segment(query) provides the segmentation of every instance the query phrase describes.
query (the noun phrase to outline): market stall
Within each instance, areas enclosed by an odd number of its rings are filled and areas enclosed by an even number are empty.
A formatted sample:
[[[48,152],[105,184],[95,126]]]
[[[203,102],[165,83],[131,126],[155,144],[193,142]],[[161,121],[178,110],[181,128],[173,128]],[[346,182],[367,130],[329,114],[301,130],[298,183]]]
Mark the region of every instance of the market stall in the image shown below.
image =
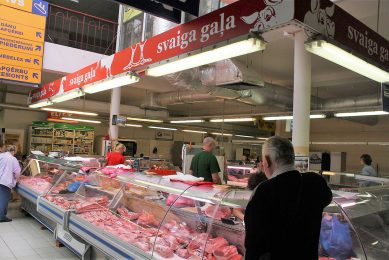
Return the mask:
[[[56,238],[84,258],[88,255],[100,254],[117,259],[166,259],[187,259],[193,257],[199,257],[205,259],[223,259],[228,256],[232,259],[241,259],[245,252],[243,241],[245,236],[244,223],[235,212],[243,213],[251,195],[250,191],[233,189],[223,186],[189,184],[185,181],[172,181],[175,177],[168,177],[121,170],[113,179],[110,175],[97,172],[87,176],[82,173],[70,170],[69,161],[59,160],[49,162],[50,158],[39,157],[33,160],[41,166],[40,174],[22,178],[17,190],[24,200],[28,200],[38,215],[37,219],[41,222],[43,218],[49,221],[56,232]],[[333,189],[334,198],[332,203],[326,208],[323,216],[319,250],[320,256],[338,259],[382,259],[389,252],[389,240],[387,236],[389,221],[389,186],[385,184],[377,186],[361,186],[350,192],[340,187]],[[39,181],[34,185],[27,186],[43,176],[50,177],[57,180],[41,186]],[[65,233],[78,242],[77,246],[67,244],[58,234]],[[328,237],[341,234],[345,237],[342,244],[337,245]],[[29,193],[37,197],[34,201],[29,197]]]

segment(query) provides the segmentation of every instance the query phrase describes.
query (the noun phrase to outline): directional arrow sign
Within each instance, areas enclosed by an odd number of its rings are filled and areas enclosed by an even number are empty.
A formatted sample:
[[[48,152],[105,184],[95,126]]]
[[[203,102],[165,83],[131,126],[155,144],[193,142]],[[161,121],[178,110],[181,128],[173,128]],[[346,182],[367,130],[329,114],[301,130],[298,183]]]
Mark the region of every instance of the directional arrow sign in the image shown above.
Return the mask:
[[[0,49],[0,64],[5,64],[20,67],[30,68],[39,70],[41,69],[42,61],[42,57],[35,56],[23,53],[11,51],[5,51]]]
[[[20,52],[32,55],[41,56],[43,55],[43,44],[34,42],[27,40],[17,38],[3,35],[0,35],[0,49],[4,49],[0,50],[0,54],[5,52],[3,50],[8,50],[13,51]]]
[[[0,19],[0,34],[1,34],[14,37],[33,41],[42,43],[44,40],[44,30],[34,28],[14,22],[7,21],[2,19]]]
[[[20,82],[29,83],[40,84],[41,82],[41,71],[32,69],[13,66],[10,65],[0,64],[0,79],[15,81]]]

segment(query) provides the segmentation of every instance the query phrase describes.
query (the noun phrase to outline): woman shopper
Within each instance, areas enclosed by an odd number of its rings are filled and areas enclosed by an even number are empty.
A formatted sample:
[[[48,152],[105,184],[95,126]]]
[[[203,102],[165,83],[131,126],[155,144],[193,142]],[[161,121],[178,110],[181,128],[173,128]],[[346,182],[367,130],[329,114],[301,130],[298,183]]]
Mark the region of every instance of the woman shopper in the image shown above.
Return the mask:
[[[123,155],[123,154],[126,150],[126,148],[124,144],[120,143],[118,143],[115,147],[114,151],[108,153],[107,158],[107,166],[114,166],[120,164],[126,164],[125,159],[125,158]]]
[[[363,167],[361,171],[361,174],[367,176],[377,177],[377,173],[375,169],[372,166],[372,157],[368,154],[362,154],[360,158],[361,164]]]
[[[20,176],[21,170],[18,160],[13,156],[16,154],[17,150],[15,145],[7,145],[4,152],[0,154],[0,222],[9,222],[13,220],[7,217],[8,202],[9,202],[11,194],[11,189],[15,187],[17,180]]]

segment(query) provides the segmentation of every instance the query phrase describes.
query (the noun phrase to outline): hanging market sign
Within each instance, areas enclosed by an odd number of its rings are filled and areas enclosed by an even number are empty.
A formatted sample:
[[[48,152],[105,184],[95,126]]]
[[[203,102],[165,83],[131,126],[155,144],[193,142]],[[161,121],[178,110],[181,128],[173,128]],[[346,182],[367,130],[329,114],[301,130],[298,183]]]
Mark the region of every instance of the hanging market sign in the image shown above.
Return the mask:
[[[24,12],[19,10],[2,5],[0,5],[0,19],[19,24],[40,29],[44,29],[45,27],[46,21],[46,17],[34,14],[28,12]]]
[[[48,4],[46,1],[38,0],[0,0],[0,5],[4,5],[10,7],[27,12],[33,13],[42,16],[47,16],[48,12]]]
[[[45,30],[36,28],[32,29],[31,27],[0,19],[0,34],[13,37],[24,39],[31,41],[42,43],[44,42],[44,31]]]
[[[46,18],[42,10],[44,10],[47,16],[48,3],[40,0],[0,0],[0,80],[4,80],[16,82],[28,83],[36,85],[41,83],[41,78],[43,62],[43,54]],[[38,12],[40,14],[33,14]]]
[[[295,14],[295,19],[303,23],[318,33],[325,36],[329,42],[335,42],[342,46],[345,49],[350,51],[355,55],[372,63],[388,71],[389,71],[389,45],[387,40],[379,34],[373,30],[332,2],[328,0],[295,0],[296,9]]]
[[[43,86],[30,92],[30,100],[32,103],[58,95],[129,71],[142,71],[149,65],[183,54],[248,34],[252,31],[266,31],[273,27],[282,25],[292,20],[293,16],[293,9],[294,5],[293,1],[273,0],[260,1],[254,0],[247,0],[245,1],[239,1],[225,7],[159,34],[142,42],[138,43],[69,75]]]

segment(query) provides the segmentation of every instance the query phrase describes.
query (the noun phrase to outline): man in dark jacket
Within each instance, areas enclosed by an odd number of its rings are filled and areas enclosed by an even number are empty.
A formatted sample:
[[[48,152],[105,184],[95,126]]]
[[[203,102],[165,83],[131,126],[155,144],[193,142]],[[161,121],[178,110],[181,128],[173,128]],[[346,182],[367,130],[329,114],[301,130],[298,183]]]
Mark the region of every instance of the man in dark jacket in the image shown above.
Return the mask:
[[[331,202],[332,193],[325,181],[320,175],[313,173],[300,174],[294,167],[295,156],[293,146],[289,140],[276,136],[268,139],[263,146],[262,153],[262,167],[268,180],[260,184],[257,188],[246,208],[245,217],[246,237],[245,241],[246,253],[245,260],[251,260],[270,259],[275,260],[282,259],[317,260],[320,229],[323,209]]]

